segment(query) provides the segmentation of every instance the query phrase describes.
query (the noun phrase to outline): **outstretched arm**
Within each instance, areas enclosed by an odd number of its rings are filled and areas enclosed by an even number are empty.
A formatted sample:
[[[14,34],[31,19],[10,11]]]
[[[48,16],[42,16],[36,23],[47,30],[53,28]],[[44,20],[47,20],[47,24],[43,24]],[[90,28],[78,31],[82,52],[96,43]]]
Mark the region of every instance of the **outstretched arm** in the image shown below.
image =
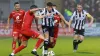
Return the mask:
[[[65,20],[64,16],[63,16],[60,12],[59,15],[62,21],[69,26],[69,22]]]
[[[88,18],[89,19],[91,19],[90,24],[89,22],[89,27],[92,26],[94,19],[88,12],[86,15]]]

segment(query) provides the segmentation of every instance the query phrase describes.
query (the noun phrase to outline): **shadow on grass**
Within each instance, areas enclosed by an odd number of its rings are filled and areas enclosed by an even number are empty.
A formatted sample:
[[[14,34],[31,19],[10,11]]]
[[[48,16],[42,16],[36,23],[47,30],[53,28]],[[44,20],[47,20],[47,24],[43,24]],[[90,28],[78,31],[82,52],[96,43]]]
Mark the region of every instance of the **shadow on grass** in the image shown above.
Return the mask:
[[[95,53],[87,52],[78,52],[76,53],[85,54],[93,54]]]

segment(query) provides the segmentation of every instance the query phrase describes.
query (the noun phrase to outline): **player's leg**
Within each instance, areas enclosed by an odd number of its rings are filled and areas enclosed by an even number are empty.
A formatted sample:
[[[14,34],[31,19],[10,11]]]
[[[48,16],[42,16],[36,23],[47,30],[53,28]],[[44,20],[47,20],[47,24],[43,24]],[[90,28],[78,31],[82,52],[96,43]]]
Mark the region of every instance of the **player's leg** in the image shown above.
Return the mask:
[[[54,46],[54,27],[49,27],[49,32],[50,40],[49,45],[50,43],[52,49]]]
[[[21,41],[22,37],[23,37],[21,33],[19,33],[18,38],[18,46],[20,46],[21,45]]]
[[[83,42],[84,38],[84,29],[80,30],[80,31],[78,43],[79,44]]]
[[[58,31],[59,31],[58,27],[55,27],[54,30],[54,44],[53,48],[56,44],[56,43],[58,36]]]
[[[75,53],[78,47],[78,39],[79,35],[78,37],[79,31],[75,29],[74,30],[74,35],[75,33],[73,43],[73,49]]]
[[[82,35],[79,36],[78,44],[82,43],[84,39],[84,36]]]
[[[34,49],[33,49],[31,53],[37,56],[38,56],[37,51],[37,50],[42,43],[44,41],[48,41],[44,39],[44,37],[37,32],[35,31],[29,30],[27,31],[28,33],[27,34],[24,32],[26,35],[31,36],[32,36],[33,40],[34,38],[38,38],[39,39],[36,44]]]
[[[12,46],[12,50],[15,50],[16,48],[16,43],[18,39],[18,32],[13,32],[13,39]]]
[[[12,52],[9,56],[13,56],[22,50],[27,46],[27,42],[29,38],[30,37],[27,37],[23,36],[21,45]]]
[[[44,41],[44,47],[43,51],[45,52],[42,52],[43,56],[46,56],[48,53],[48,48],[49,38],[49,34],[50,33],[46,32],[45,31],[44,36],[47,41]]]
[[[48,54],[48,48],[49,36],[49,31],[48,27],[42,26],[42,28],[45,40],[46,40],[48,41],[44,41],[43,51],[42,52],[43,56]]]
[[[77,50],[78,46],[78,35],[75,35],[74,38],[73,42],[73,46],[74,52]]]
[[[54,35],[53,42],[50,46],[50,43],[48,47],[50,48],[54,48],[55,45],[58,37],[58,27],[54,27]]]

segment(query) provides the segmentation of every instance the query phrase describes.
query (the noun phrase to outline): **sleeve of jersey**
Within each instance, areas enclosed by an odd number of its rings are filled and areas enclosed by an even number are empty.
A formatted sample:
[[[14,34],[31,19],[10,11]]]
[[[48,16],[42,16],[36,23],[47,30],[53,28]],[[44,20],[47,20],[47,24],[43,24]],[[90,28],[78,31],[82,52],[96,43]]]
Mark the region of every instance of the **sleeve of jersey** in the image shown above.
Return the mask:
[[[53,14],[60,14],[60,12],[58,10],[54,9],[55,13]]]
[[[25,11],[23,11],[23,17],[25,15]]]
[[[39,14],[41,15],[45,15],[45,8],[42,10],[41,10]]]
[[[12,16],[12,13],[10,13],[9,17],[11,20]]]
[[[88,13],[85,15],[89,18],[93,17]]]
[[[74,12],[70,19],[71,20],[73,20],[75,16],[75,12]]]

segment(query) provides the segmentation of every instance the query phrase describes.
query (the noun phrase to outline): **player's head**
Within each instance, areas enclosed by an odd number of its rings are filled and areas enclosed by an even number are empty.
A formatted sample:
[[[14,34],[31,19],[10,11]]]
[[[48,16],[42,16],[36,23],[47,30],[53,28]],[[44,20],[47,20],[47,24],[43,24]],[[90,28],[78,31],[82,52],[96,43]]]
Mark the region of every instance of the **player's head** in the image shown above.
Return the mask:
[[[14,5],[15,10],[19,11],[20,9],[20,3],[19,2],[15,2]]]
[[[80,13],[83,9],[83,8],[81,4],[77,4],[77,9]]]
[[[58,7],[54,4],[53,3],[53,8],[57,9],[56,8]]]
[[[31,7],[30,5],[30,10],[34,12],[38,10],[38,6],[34,5],[32,5]]]
[[[50,1],[49,3],[48,1],[47,6],[48,11],[51,11],[53,6],[53,5]]]

